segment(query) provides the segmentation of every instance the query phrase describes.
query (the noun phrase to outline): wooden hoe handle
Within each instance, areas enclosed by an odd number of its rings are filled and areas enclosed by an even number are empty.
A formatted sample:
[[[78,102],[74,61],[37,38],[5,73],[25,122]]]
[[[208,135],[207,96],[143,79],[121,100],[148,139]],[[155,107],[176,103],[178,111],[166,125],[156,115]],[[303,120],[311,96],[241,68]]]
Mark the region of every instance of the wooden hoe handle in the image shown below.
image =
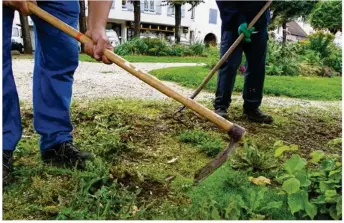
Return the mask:
[[[167,86],[160,81],[156,78],[149,74],[137,68],[121,57],[109,50],[107,48],[104,52],[104,55],[111,61],[125,70],[159,91],[181,103],[207,119],[214,123],[227,132],[230,136],[236,140],[240,140],[245,134],[245,129],[239,126],[228,121],[207,108],[199,104],[191,99],[180,94]],[[29,8],[32,13],[69,35],[84,44],[93,42],[90,38],[68,25],[63,22],[40,8],[34,4],[29,2]]]

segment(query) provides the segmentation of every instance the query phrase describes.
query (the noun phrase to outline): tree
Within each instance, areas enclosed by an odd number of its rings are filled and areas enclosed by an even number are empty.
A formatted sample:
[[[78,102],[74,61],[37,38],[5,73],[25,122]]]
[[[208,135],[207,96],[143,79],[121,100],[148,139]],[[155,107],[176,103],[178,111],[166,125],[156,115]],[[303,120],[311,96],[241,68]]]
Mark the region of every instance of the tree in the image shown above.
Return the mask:
[[[80,9],[79,18],[79,30],[81,33],[85,33],[87,31],[86,18],[86,12],[85,14],[86,9],[85,4],[85,0],[79,0]],[[84,52],[84,46],[85,45],[81,44],[81,52]]]
[[[277,25],[282,25],[283,29],[283,41],[285,44],[286,40],[286,24],[290,21],[298,17],[300,17],[307,18],[310,14],[314,7],[317,2],[315,1],[293,1],[287,0],[289,1],[274,1],[271,5],[271,10],[273,14],[271,19],[271,23],[277,22],[276,26]]]
[[[190,4],[191,6],[192,7],[188,10],[190,11],[191,10],[199,4],[203,2],[203,0],[196,0],[192,1],[184,0],[164,0],[165,5],[169,5],[175,8],[175,41],[176,43],[180,43],[181,24],[181,7],[186,3]]]
[[[311,14],[310,19],[311,24],[313,28],[318,29],[327,29],[332,33],[334,34],[342,30],[342,2],[340,1],[326,1],[322,2],[319,2],[316,6]]]
[[[130,1],[133,5],[134,9],[134,36],[136,37],[140,37],[140,29],[141,11],[140,0],[132,0]]]
[[[23,13],[19,13],[20,15],[20,20],[22,31],[23,40],[24,48],[24,53],[27,54],[32,54],[33,51],[32,46],[30,33],[28,21],[28,17],[23,15],[21,14]]]

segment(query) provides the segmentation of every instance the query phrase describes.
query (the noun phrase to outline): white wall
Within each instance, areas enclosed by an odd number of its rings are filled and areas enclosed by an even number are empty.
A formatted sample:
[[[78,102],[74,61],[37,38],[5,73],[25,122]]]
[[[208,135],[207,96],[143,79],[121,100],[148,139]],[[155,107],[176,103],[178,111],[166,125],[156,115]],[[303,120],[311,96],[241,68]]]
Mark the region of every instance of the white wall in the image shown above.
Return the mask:
[[[216,4],[215,0],[204,0],[204,3],[200,3],[196,8],[195,14],[195,18],[192,24],[191,23],[191,28],[195,33],[195,39],[201,41],[203,41],[205,37],[208,33],[213,33],[216,37],[218,45],[220,43],[221,35],[221,22],[220,13]],[[217,24],[209,24],[209,9],[213,9],[217,10]]]

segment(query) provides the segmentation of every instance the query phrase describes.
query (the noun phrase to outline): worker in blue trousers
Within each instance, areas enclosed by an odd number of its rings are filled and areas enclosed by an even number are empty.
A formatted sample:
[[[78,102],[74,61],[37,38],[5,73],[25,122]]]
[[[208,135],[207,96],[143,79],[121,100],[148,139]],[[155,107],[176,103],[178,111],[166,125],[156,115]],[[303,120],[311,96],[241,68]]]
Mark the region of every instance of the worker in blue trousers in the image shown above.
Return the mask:
[[[85,160],[92,158],[92,153],[80,151],[73,143],[73,138],[71,133],[73,129],[70,116],[70,108],[72,93],[73,76],[78,64],[78,44],[76,40],[34,15],[30,16],[34,22],[35,40],[35,59],[33,75],[33,96],[34,128],[40,135],[40,147],[41,157],[44,162],[59,165],[66,165],[83,167]],[[3,106],[3,181],[5,185],[12,180],[12,168],[13,152],[22,135],[22,130],[18,95],[12,71],[11,50],[11,40],[12,26],[15,10],[19,11],[24,15],[31,15],[26,1],[13,1],[3,0],[3,7]],[[94,58],[107,64],[112,63],[103,55],[104,49],[113,49],[105,33],[105,28],[112,1],[88,1],[88,19],[86,35],[93,40],[94,44],[85,44],[85,52]],[[74,28],[78,27],[79,1],[51,1],[31,1],[46,11]]]
[[[222,57],[239,36],[242,32],[245,36],[242,42],[234,51],[220,68],[218,74],[216,97],[214,103],[215,112],[224,118],[228,118],[227,111],[230,105],[236,74],[241,62],[243,52],[245,53],[247,64],[245,72],[245,80],[243,92],[244,105],[243,106],[243,113],[249,120],[262,123],[273,123],[273,118],[269,115],[265,114],[259,109],[262,99],[265,74],[265,63],[267,47],[268,35],[267,29],[270,18],[270,11],[266,10],[252,29],[248,29],[248,24],[258,13],[267,2],[261,1],[230,1],[218,0],[216,2],[219,9],[222,22],[221,31],[221,48],[220,53]]]

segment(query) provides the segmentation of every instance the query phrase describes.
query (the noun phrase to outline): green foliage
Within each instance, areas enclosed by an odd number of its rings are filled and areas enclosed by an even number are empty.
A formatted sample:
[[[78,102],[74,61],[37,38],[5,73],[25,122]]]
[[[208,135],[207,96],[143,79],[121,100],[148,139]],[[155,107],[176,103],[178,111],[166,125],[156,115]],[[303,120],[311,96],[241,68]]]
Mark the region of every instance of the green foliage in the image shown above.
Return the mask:
[[[274,146],[275,152],[275,157],[281,157],[285,152],[292,151],[296,151],[300,148],[298,146],[293,144],[291,145],[286,145],[282,142],[284,141],[279,140],[275,142],[273,148]]]
[[[309,38],[309,48],[314,51],[319,53],[321,58],[324,58],[330,55],[331,51],[331,47],[330,49],[331,44],[333,44],[334,36],[333,34],[322,32],[323,31],[318,31],[308,36]]]
[[[204,152],[208,155],[210,156],[214,156],[224,149],[225,144],[224,143],[218,136],[214,135],[210,135],[205,132],[201,130],[186,130],[188,131],[183,131],[178,137],[181,142],[192,144],[199,148],[200,150]]]
[[[248,168],[255,172],[258,171],[273,169],[277,167],[277,163],[273,156],[270,155],[265,152],[259,150],[256,145],[250,143],[246,141],[244,143],[243,153],[241,150],[237,150],[237,151],[234,157],[232,158],[231,163],[231,167],[234,169],[246,169]]]
[[[341,30],[342,26],[342,2],[340,1],[320,1],[316,6],[310,16],[310,21],[313,28],[318,29],[328,29],[330,32],[335,33]]]
[[[302,17],[306,18],[312,10],[314,7],[316,2],[314,1],[273,1],[272,6],[271,4],[271,9],[273,13],[272,21],[278,21],[278,24],[286,23],[287,22],[294,18],[301,17]]]
[[[265,195],[268,189],[264,188],[258,191],[249,188],[246,192],[244,197],[237,195],[230,198],[228,205],[224,207],[214,200],[209,200],[205,202],[201,205],[200,211],[201,219],[208,220],[241,220],[243,215],[250,220],[262,220],[266,218],[270,211],[274,209],[278,209],[282,207],[282,201],[273,201],[266,203],[266,197]]]
[[[284,172],[276,178],[282,184],[282,188],[288,195],[288,204],[292,214],[298,213],[302,218],[307,216],[312,219],[326,216],[333,219],[341,219],[341,203],[342,195],[341,191],[342,177],[342,171],[341,166],[336,165],[336,163],[334,159],[324,157],[324,153],[320,151],[314,151],[311,155],[312,159],[309,161],[313,164],[317,164],[322,158],[323,160],[320,165],[318,165],[316,169],[312,169],[307,168],[307,161],[298,155],[294,155],[288,160],[287,160],[283,166]]]
[[[163,39],[153,38],[134,38],[133,40],[127,41],[120,45],[115,48],[115,53],[122,56],[131,55],[138,55],[161,56],[175,56],[179,57],[186,56],[199,56],[204,54],[205,48],[204,44],[197,42],[189,46],[187,46],[176,44],[170,44]]]
[[[292,76],[299,75],[300,70],[297,64],[297,47],[299,47],[295,44],[289,44],[283,45],[275,41],[271,40],[269,40],[268,45],[268,50],[266,60],[266,75],[288,76]]]
[[[320,150],[315,150],[317,151],[314,151],[310,154],[311,158],[310,162],[314,164],[316,164],[320,162],[325,156],[325,153],[324,152]]]

